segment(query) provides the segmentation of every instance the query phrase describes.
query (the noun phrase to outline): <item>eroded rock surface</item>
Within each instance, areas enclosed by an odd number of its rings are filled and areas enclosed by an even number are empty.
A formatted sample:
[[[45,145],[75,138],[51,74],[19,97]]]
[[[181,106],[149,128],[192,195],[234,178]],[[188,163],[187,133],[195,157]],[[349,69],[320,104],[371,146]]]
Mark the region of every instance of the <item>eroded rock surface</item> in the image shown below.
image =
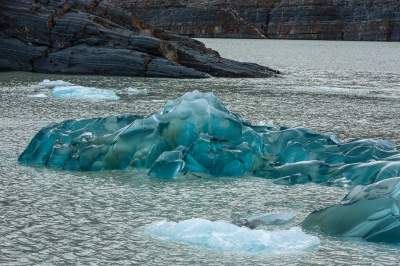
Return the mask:
[[[91,0],[2,0],[0,4],[0,70],[17,70],[50,73],[117,75],[159,77],[190,78],[204,78],[210,75],[225,77],[269,77],[275,75],[277,71],[252,63],[243,63],[221,58],[217,52],[207,48],[199,41],[151,28],[143,23],[130,13],[123,9],[116,7],[107,1]]]
[[[220,0],[210,1],[188,0],[165,1],[149,0],[110,0],[114,3],[130,10],[146,22],[156,27],[191,36],[200,37],[265,38],[288,39],[316,39],[339,40],[365,40],[400,41],[400,4],[398,0],[310,0],[304,1],[282,0],[262,0],[232,1]]]

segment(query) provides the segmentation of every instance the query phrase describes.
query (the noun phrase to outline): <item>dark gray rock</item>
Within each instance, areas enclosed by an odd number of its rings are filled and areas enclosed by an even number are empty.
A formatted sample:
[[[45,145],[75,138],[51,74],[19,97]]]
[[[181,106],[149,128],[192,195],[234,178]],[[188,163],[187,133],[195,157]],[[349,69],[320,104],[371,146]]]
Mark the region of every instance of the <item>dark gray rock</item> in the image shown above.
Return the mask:
[[[163,58],[153,58],[147,65],[147,70],[146,72],[148,77],[167,77],[180,78],[203,77],[205,78],[211,76],[203,72],[197,71],[197,70],[173,63],[170,61]]]
[[[8,37],[0,34],[0,70],[15,70],[32,71],[32,64],[35,59],[40,57],[44,55],[47,51],[47,47],[43,46],[35,46],[21,41],[15,38]]]
[[[110,48],[101,48],[84,45],[77,45],[70,48],[63,49],[56,52],[50,53],[45,57],[34,60],[33,65],[34,72],[51,73],[88,74],[113,75],[134,76],[192,78],[207,77],[206,73],[200,72],[174,63],[162,58],[151,58],[148,54],[128,49]]]
[[[156,30],[146,25],[123,9],[116,7],[108,1],[92,0],[1,0],[0,5],[0,70],[19,70],[49,73],[88,74],[186,78],[204,78],[210,75],[228,77],[273,77],[277,72],[269,68],[253,64],[238,62],[221,58],[217,52],[207,48],[201,42],[160,30]]]
[[[155,27],[194,37],[255,38],[300,39],[354,40],[389,41],[400,41],[400,0],[309,0],[305,1],[283,0],[249,0],[243,1],[215,0],[211,1],[197,0],[180,0],[170,1],[148,0],[109,0],[114,4],[129,10],[145,22]]]

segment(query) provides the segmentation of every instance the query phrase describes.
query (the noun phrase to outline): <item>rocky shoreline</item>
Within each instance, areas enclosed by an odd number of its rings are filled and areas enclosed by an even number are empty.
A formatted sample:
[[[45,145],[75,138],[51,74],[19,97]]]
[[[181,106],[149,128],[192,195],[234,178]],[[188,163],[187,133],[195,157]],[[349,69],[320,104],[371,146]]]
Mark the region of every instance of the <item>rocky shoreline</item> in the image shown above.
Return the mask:
[[[189,0],[164,1],[152,0],[110,0],[115,4],[129,10],[147,23],[156,27],[192,37],[245,38],[299,39],[322,40],[387,41],[400,41],[400,4],[398,0],[310,0],[304,1],[282,0],[252,0],[242,1],[220,0],[209,1]]]
[[[116,75],[150,77],[188,78],[225,77],[238,77],[259,78],[275,76],[278,71],[252,63],[243,63],[223,58],[215,51],[206,47],[202,42],[161,30],[151,28],[130,13],[108,1],[90,0],[75,0],[71,1],[49,0],[2,0],[0,4],[0,71],[28,71],[44,73],[83,74]]]

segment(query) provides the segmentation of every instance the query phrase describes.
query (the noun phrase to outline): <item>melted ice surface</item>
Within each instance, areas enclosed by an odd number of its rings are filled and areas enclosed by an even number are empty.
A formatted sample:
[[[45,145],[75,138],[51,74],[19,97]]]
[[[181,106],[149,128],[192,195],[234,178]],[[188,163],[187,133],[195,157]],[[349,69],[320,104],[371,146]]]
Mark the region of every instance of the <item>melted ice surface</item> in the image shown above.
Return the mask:
[[[276,230],[272,231],[258,230],[252,230],[247,228],[234,225],[224,221],[212,221],[196,218],[177,222],[161,221],[145,226],[145,233],[157,238],[170,241],[179,242],[211,249],[218,251],[241,252],[255,254],[282,254],[299,253],[317,249],[320,243],[318,238],[304,233],[299,227],[295,227],[288,230]]]

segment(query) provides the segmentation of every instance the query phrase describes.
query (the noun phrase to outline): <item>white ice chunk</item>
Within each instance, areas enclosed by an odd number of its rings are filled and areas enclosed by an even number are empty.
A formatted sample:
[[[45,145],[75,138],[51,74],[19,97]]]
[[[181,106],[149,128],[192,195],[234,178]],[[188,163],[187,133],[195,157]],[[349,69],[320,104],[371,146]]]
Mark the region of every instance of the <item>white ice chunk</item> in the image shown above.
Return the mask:
[[[58,86],[54,87],[52,93],[53,97],[67,99],[73,99],[94,100],[118,100],[119,98],[114,91],[110,90],[100,89],[91,87],[77,86]]]
[[[149,235],[160,239],[200,246],[219,251],[238,252],[257,254],[282,254],[299,253],[315,249],[319,246],[320,241],[317,237],[305,234],[299,227],[294,227],[288,230],[276,230],[272,231],[258,230],[254,230],[244,227],[240,227],[224,221],[212,221],[197,218],[182,221],[177,223],[176,222],[160,221],[145,226],[145,233]]]
[[[39,87],[52,89],[53,88],[57,86],[72,86],[75,84],[61,80],[50,80],[46,79],[44,80],[38,84]]]
[[[45,98],[49,97],[45,94],[43,93],[39,93],[37,94],[31,95],[28,97],[37,98]]]
[[[141,89],[129,87],[125,89],[127,90],[126,91],[128,95],[146,95],[148,92],[148,90],[144,88],[145,89]]]
[[[89,100],[95,101],[98,100],[118,100],[119,98],[114,91],[110,90],[94,88],[95,87],[87,87],[74,84],[66,81],[60,80],[50,80],[46,79],[41,82],[39,82],[35,88],[44,89],[52,89],[52,96],[58,98],[68,99]],[[47,97],[47,95],[43,93],[39,93],[30,97]]]

